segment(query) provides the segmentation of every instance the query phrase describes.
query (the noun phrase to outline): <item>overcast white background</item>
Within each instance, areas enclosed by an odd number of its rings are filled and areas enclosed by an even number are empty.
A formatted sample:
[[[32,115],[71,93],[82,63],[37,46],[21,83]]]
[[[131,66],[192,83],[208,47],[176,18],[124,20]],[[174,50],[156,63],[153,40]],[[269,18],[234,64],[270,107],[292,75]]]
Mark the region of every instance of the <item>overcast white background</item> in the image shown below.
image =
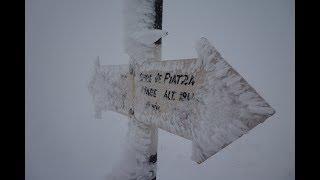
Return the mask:
[[[94,119],[93,103],[87,88],[91,75],[94,61],[98,55],[102,57],[102,64],[128,64],[128,57],[123,50],[123,26],[122,1],[118,0],[26,0],[26,176],[26,180],[103,180],[120,159],[127,129],[127,118],[114,112],[105,112],[102,120]],[[276,111],[274,115],[245,135],[200,165],[190,160],[191,152],[191,142],[159,129],[158,162],[157,179],[164,180],[186,179],[247,180],[290,180],[295,178],[295,149],[294,114],[295,108],[294,69],[295,65],[294,48],[294,0],[164,0],[163,15],[163,28],[170,33],[163,40],[162,59],[173,59],[197,57],[194,47],[195,41],[204,36],[220,51],[222,55],[259,93]]]

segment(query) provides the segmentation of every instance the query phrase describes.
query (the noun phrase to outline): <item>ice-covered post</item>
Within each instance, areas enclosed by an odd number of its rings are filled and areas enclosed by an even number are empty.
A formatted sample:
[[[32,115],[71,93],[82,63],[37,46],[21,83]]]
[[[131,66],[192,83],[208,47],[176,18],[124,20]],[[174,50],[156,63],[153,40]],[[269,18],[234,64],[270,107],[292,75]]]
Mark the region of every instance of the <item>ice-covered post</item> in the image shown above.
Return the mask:
[[[157,155],[158,133],[157,127],[150,124],[146,124],[136,119],[134,114],[136,101],[138,101],[135,96],[135,81],[133,80],[135,76],[136,67],[146,61],[157,61],[161,60],[161,37],[167,34],[166,32],[162,31],[162,10],[163,0],[130,0],[125,2],[125,48],[127,53],[130,57],[129,70],[132,79],[131,84],[131,91],[132,97],[131,106],[129,110],[129,118],[128,147],[132,154],[135,158],[136,164],[131,173],[133,179],[139,179],[152,180],[156,179],[157,161]]]

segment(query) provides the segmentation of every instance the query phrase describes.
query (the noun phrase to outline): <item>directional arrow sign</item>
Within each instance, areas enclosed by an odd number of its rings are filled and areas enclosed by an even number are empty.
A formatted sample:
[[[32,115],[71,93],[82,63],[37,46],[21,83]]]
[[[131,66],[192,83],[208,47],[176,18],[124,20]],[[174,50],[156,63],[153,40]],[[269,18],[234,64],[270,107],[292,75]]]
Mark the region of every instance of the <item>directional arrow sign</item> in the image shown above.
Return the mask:
[[[275,112],[265,100],[222,58],[220,54],[205,38],[201,38],[196,47],[198,58],[177,60],[146,62],[129,71],[129,65],[109,66],[101,66],[98,61],[95,66],[95,73],[89,87],[93,95],[98,118],[101,111],[110,110],[129,116],[133,115],[137,120],[146,124],[150,124],[169,132],[191,140],[193,144],[192,160],[201,163],[238,138],[259,124],[263,122]]]

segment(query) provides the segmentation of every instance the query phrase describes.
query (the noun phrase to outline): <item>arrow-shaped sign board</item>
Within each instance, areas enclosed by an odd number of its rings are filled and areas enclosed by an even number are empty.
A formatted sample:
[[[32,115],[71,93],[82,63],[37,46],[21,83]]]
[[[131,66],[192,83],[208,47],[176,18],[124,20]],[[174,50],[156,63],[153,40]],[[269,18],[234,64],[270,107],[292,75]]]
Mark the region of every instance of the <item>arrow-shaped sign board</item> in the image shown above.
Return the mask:
[[[96,72],[90,85],[90,90],[94,97],[96,111],[99,112],[106,110],[112,110],[128,116],[133,115],[137,120],[146,124],[150,124],[172,133],[193,141],[193,150],[192,159],[198,163],[202,162],[256,126],[270,116],[275,112],[263,98],[222,58],[220,54],[206,39],[202,38],[197,45],[198,58],[178,60],[174,60],[147,62],[143,63],[129,73],[129,65],[107,66],[101,66],[98,61],[95,68]]]

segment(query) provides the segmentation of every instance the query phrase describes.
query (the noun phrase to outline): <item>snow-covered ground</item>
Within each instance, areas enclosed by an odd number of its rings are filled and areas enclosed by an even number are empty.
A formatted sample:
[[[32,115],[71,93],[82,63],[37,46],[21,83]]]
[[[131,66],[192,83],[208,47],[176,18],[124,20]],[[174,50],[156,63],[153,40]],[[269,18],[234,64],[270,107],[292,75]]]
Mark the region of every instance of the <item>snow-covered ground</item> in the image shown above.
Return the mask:
[[[122,159],[128,120],[125,116],[112,112],[102,113],[102,120],[95,119],[92,100],[87,87],[90,80],[94,61],[99,54],[102,64],[126,64],[130,61],[123,48],[124,39],[122,1],[116,0],[99,1],[71,0],[28,0],[26,6],[26,180],[85,180],[106,179],[107,175],[113,171],[116,164]],[[218,0],[210,1],[164,0],[163,29],[169,32],[163,40],[162,59],[178,59],[196,57],[195,42],[204,35],[219,51],[222,55],[257,91],[276,111],[274,115],[242,137],[216,154],[200,165],[190,160],[192,142],[159,129],[158,160],[157,178],[162,180],[187,179],[267,179],[294,179],[294,144],[294,91],[294,2],[290,0]]]

